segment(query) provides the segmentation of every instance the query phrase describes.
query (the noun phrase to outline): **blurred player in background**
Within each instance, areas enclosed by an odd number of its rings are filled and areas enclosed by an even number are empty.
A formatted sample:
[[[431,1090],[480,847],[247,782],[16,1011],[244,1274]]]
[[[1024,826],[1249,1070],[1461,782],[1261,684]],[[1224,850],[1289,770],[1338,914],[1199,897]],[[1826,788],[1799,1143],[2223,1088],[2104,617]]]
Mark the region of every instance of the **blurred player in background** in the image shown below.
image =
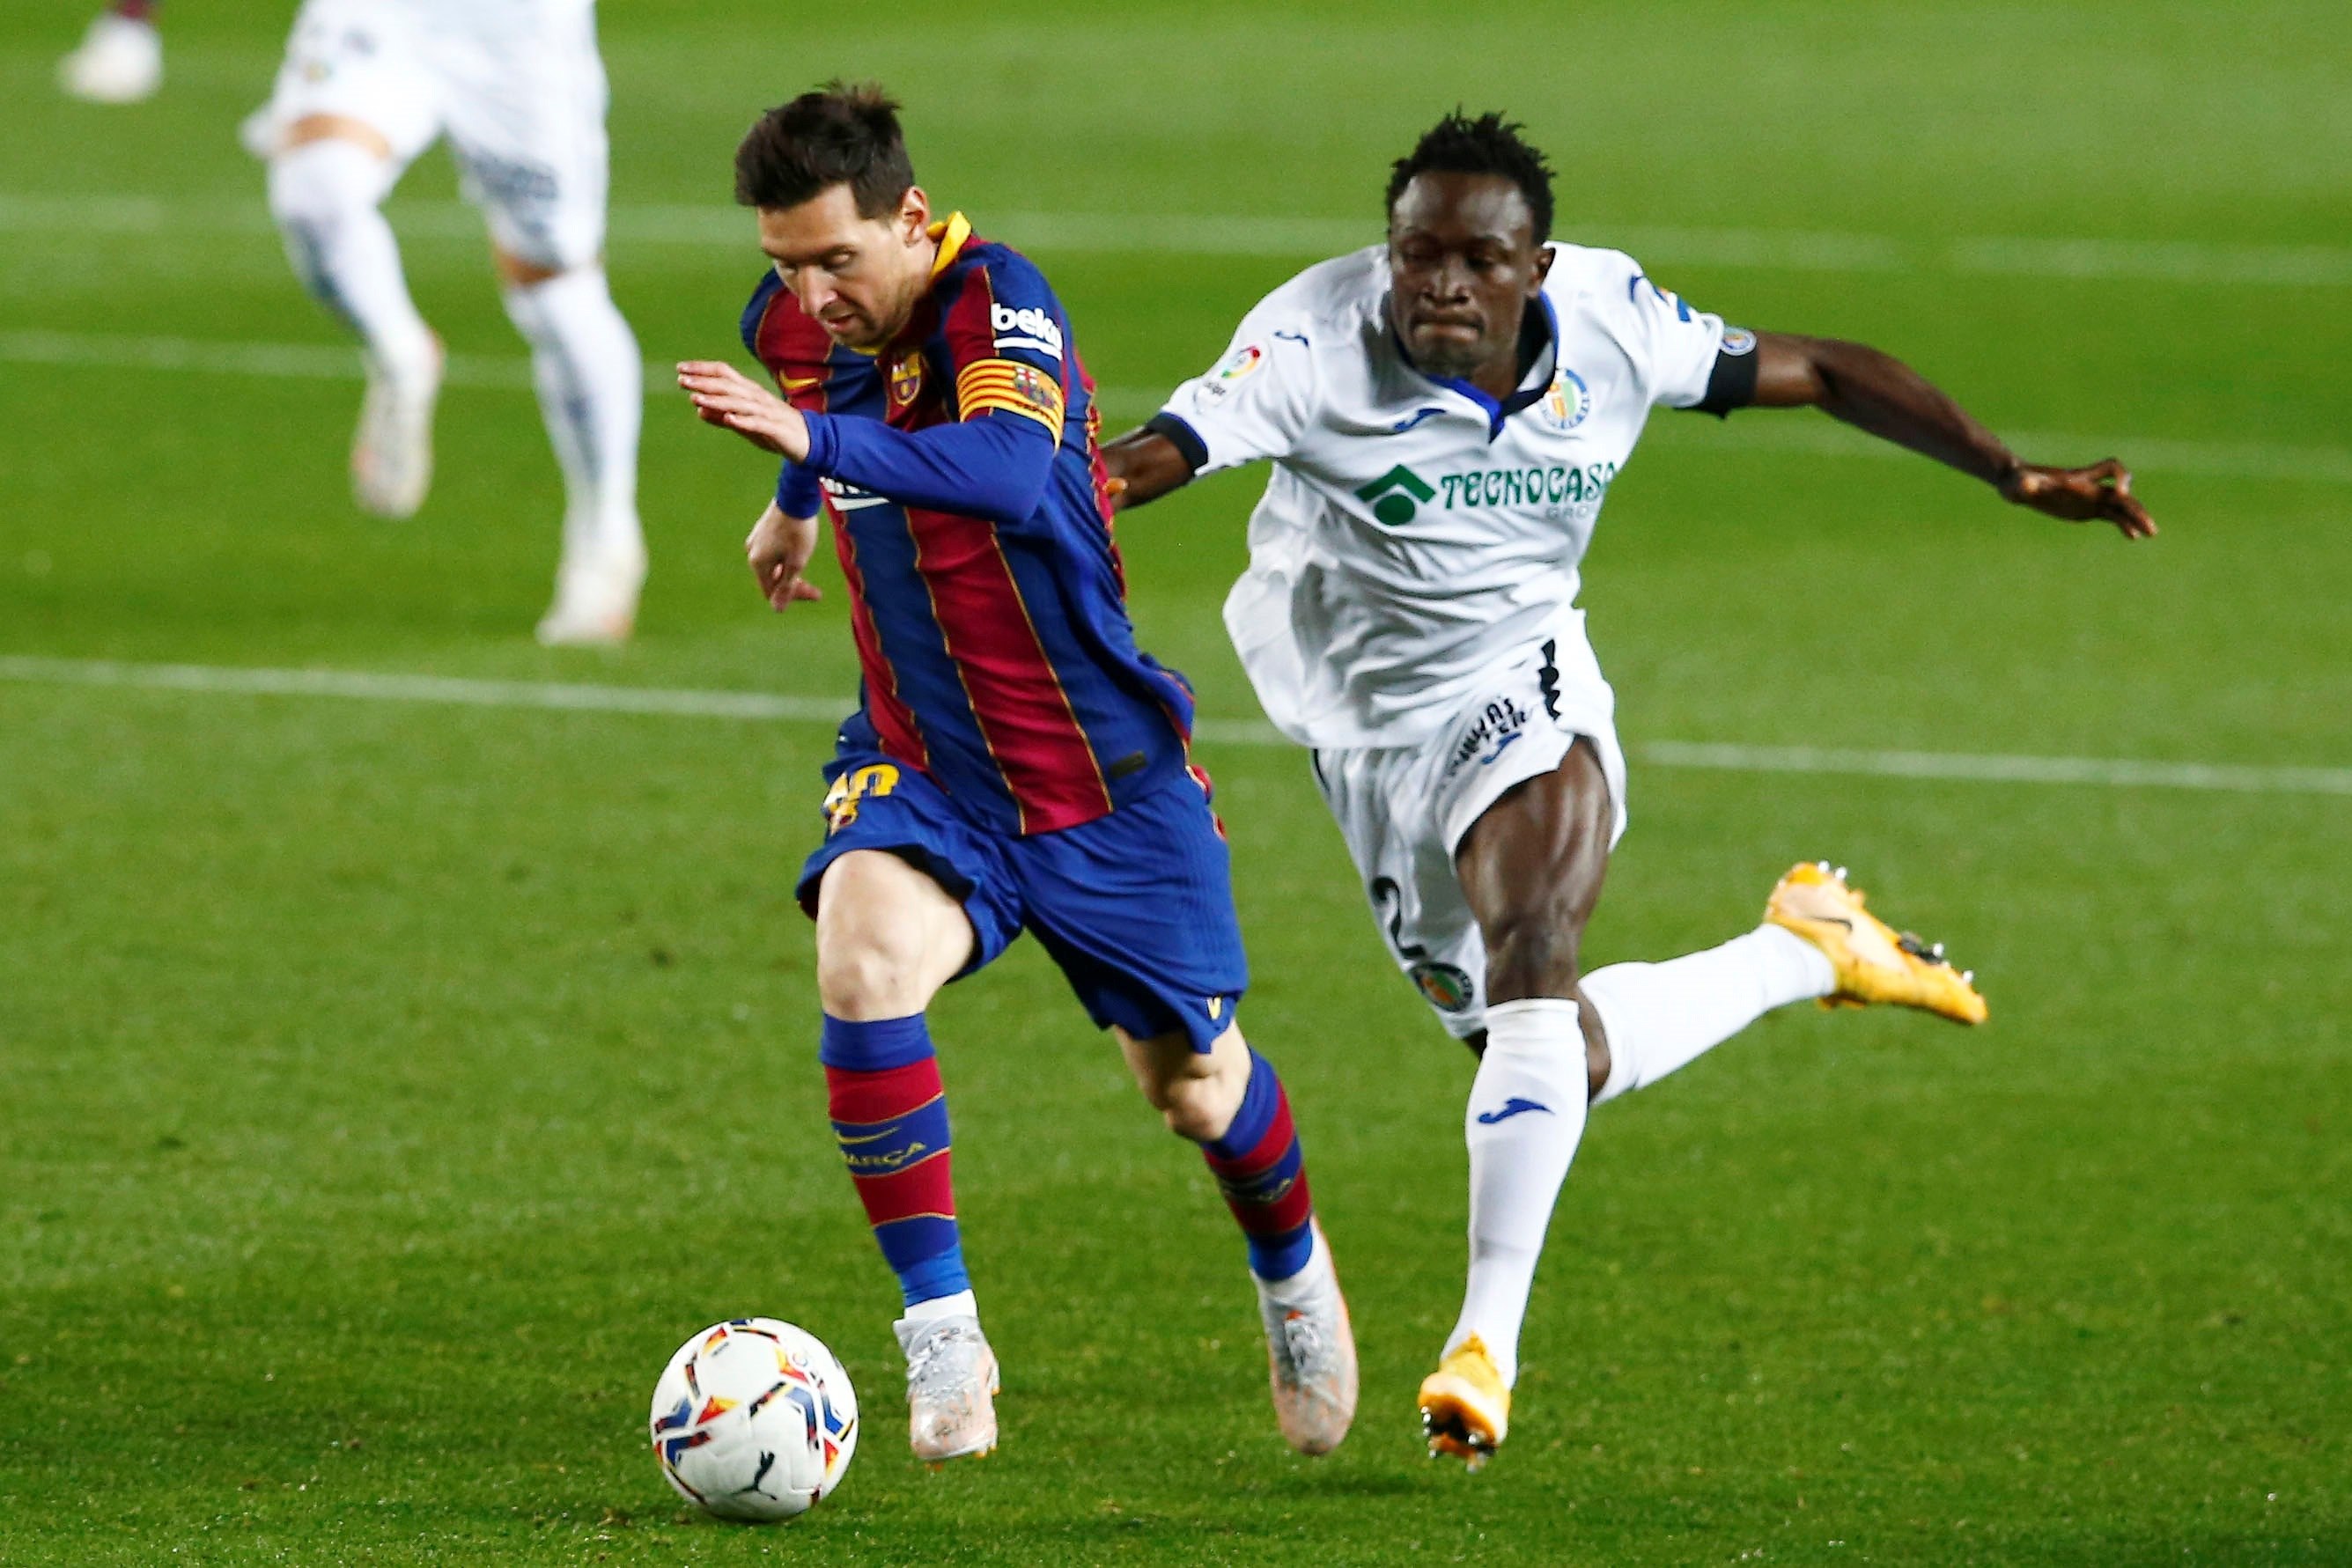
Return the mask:
[[[1247,977],[1223,832],[1188,753],[1192,690],[1134,645],[1088,378],[1065,312],[1038,268],[954,214],[935,222],[904,147],[895,105],[877,89],[834,84],[765,115],[738,150],[737,187],[773,264],[744,312],[742,337],[791,401],[715,361],[679,367],[699,416],[785,458],[776,495],[746,543],[756,581],[777,610],[818,594],[803,578],[824,507],[846,582],[864,691],[828,768],[827,837],[803,868],[797,894],[815,921],[824,1062],[835,1134],[881,1249],[901,1284],[912,1447],[930,1462],[984,1453],[996,1444],[997,1364],[982,1328],[955,1218],[946,1104],[924,1013],[940,987],[991,962],[1025,926],[1047,949],[1097,1025],[1114,1031],[1142,1089],[1171,1129],[1197,1144],[1243,1229],[1268,1343],[1273,1397],[1283,1435],[1307,1454],[1336,1448],[1352,1421],[1358,1377],[1351,1333],[1280,1080],[1234,1024]]]
[[[1656,286],[1623,254],[1549,244],[1554,198],[1546,161],[1498,116],[1443,120],[1391,172],[1388,243],[1309,268],[1252,310],[1214,370],[1178,389],[1161,415],[1105,450],[1127,506],[1147,502],[1202,473],[1269,458],[1276,468],[1250,524],[1251,568],[1226,602],[1226,623],[1266,712],[1311,758],[1395,957],[1451,1030],[1481,1054],[1467,1108],[1471,1261],[1464,1310],[1419,1400],[1432,1448],[1481,1464],[1506,1437],[1519,1334],[1538,1255],[1591,1104],[1654,1082],[1772,1009],[1811,998],[1852,1006],[1886,1001],[1980,1022],[1983,999],[1927,946],[1884,926],[1828,866],[1799,865],[1770,893],[1762,926],[1714,949],[1669,961],[1580,971],[1579,945],[1625,815],[1625,773],[1612,704],[1573,601],[1598,508],[1654,405],[1725,414],[1741,406],[1811,406],[1984,480],[2008,499],[2066,520],[2106,520],[2132,538],[2155,532],[2114,460],[2074,471],[2031,466],[1906,366],[1860,344],[1732,329]],[[1798,631],[1831,659],[1878,659],[1810,612]]]
[[[117,104],[144,101],[161,89],[163,69],[162,44],[154,16],[160,0],[118,0],[92,21],[79,46],[59,63],[59,84],[68,94],[91,102]]]
[[[448,135],[468,199],[485,212],[506,312],[532,350],[535,387],[568,493],[556,595],[537,632],[549,644],[619,643],[630,635],[646,562],[635,497],[643,373],[635,340],[610,296],[603,262],[607,187],[606,78],[596,44],[593,0],[308,0],[299,14],[271,101],[247,124],[247,142],[269,163],[268,197],[295,270],[308,289],[361,337],[369,380],[352,460],[354,497],[365,510],[397,519],[416,512],[431,484],[433,420],[445,352],[409,296],[394,236],[379,207],[409,163],[439,135]]]

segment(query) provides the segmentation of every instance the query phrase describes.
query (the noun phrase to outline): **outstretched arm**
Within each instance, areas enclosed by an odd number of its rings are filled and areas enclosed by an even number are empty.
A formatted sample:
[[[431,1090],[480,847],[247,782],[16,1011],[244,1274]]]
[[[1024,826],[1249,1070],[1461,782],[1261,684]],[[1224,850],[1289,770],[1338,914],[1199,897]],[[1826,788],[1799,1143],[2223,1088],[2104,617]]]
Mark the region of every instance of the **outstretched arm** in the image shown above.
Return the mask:
[[[2106,521],[2128,538],[2153,537],[2158,528],[2131,491],[2132,475],[2116,458],[2074,469],[2026,465],[1944,392],[1899,361],[1868,346],[1837,340],[1762,332],[1758,339],[1753,405],[1769,407],[1813,406],[1847,423],[1990,483],[2007,499],[2065,521]]]
[[[1103,445],[1101,451],[1111,482],[1113,504],[1121,510],[1143,505],[1185,485],[1194,476],[1196,465],[1170,437],[1146,426],[1129,432]]]
[[[977,517],[1003,525],[1018,525],[1034,513],[1051,477],[1056,443],[1039,419],[994,415],[904,433],[877,420],[804,413],[723,361],[687,361],[678,366],[678,383],[688,392],[698,417],[816,474],[843,480],[904,504]]]

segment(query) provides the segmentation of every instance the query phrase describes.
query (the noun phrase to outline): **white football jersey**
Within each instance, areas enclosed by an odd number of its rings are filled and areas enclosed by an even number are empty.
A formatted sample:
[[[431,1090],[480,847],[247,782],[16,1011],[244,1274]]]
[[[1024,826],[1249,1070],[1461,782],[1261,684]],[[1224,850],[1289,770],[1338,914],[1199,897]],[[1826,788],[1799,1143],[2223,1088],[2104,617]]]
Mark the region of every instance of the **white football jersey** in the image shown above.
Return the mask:
[[[1225,357],[1209,372],[1177,388],[1164,410],[1196,436],[1205,473],[1266,457],[1276,467],[1249,524],[1250,566],[1225,602],[1226,625],[1269,718],[1296,742],[1317,747],[1392,747],[1416,742],[1446,724],[1487,671],[1574,620],[1580,568],[1601,503],[1654,405],[1688,407],[1703,401],[1718,356],[1753,351],[1754,339],[1661,290],[1622,253],[1559,245],[1540,297],[1552,338],[1517,397],[1501,405],[1465,382],[1433,379],[1409,363],[1390,324],[1387,247],[1377,246],[1312,267],[1271,294],[1244,319]]]

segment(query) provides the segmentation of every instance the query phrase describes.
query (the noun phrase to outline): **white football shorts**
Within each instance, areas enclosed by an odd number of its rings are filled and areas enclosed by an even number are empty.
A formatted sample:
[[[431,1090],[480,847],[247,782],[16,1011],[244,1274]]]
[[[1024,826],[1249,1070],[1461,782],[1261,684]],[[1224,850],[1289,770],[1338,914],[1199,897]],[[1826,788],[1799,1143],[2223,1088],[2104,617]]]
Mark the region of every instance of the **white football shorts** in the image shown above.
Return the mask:
[[[597,49],[593,4],[579,0],[307,0],[299,10],[270,101],[253,129],[253,140],[271,150],[286,129],[308,115],[333,115],[366,123],[384,137],[403,169],[445,132],[452,144],[467,199],[484,212],[492,238],[502,250],[537,266],[564,270],[595,262],[604,247],[608,182],[607,78]]]
[[[1598,753],[1612,800],[1612,848],[1626,828],[1626,768],[1613,723],[1614,698],[1584,634],[1582,612],[1571,611],[1552,633],[1494,673],[1478,697],[1428,739],[1407,747],[1318,750],[1312,754],[1318,781],[1348,845],[1393,958],[1454,1036],[1465,1039],[1484,1029],[1486,958],[1483,939],[1456,874],[1454,854],[1474,822],[1510,788],[1556,769],[1580,737],[1590,739]]]

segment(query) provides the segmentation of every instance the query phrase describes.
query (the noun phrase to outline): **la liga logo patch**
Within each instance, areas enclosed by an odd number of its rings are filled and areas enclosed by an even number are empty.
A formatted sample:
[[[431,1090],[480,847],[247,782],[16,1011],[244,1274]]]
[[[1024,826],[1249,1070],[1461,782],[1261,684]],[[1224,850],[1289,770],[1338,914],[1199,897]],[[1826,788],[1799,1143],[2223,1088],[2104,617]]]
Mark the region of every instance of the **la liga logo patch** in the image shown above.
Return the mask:
[[[1265,351],[1261,346],[1251,344],[1237,350],[1222,363],[1215,373],[1220,380],[1229,382],[1240,381],[1258,370],[1265,359]]]

